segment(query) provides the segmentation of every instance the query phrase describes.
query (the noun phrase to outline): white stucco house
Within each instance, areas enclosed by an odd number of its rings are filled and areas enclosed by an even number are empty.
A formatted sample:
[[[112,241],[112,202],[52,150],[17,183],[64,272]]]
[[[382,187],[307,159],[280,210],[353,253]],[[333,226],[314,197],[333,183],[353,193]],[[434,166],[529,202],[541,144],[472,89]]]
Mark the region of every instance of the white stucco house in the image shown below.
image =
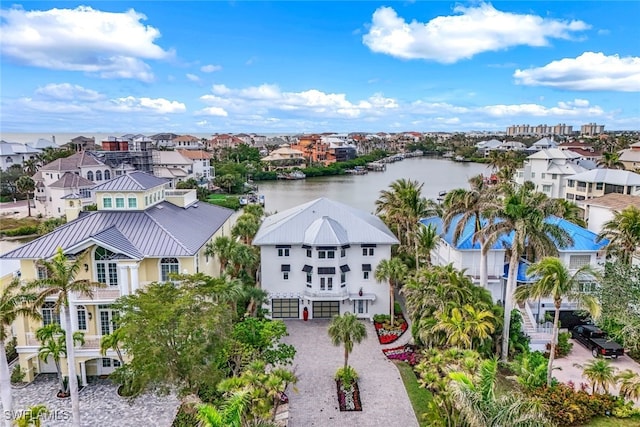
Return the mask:
[[[370,319],[376,314],[390,314],[389,284],[377,282],[373,275],[380,261],[391,258],[391,246],[400,242],[379,218],[371,214],[325,198],[320,198],[267,217],[253,240],[253,244],[260,248],[261,262],[260,278],[261,286],[268,294],[268,303],[264,308],[268,309],[272,318],[303,318],[305,310],[310,319],[327,318],[348,312],[354,313],[360,318]]]
[[[615,213],[621,211],[630,206],[640,209],[640,196],[614,193],[610,193],[603,196],[593,198],[584,202],[585,214],[585,218],[589,230],[599,234],[602,230],[603,225],[614,218]]]

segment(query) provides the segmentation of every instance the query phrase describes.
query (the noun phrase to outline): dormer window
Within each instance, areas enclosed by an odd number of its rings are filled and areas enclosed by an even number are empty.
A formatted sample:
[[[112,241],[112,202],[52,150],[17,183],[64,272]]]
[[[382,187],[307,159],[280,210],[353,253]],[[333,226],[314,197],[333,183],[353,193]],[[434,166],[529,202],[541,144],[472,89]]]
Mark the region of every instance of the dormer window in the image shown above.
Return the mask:
[[[128,208],[135,209],[137,208],[137,198],[134,196],[128,196],[128,200],[127,198],[128,204]]]
[[[112,199],[111,196],[103,196],[103,207],[107,209],[113,207],[112,203]]]
[[[124,197],[116,197],[115,200],[117,209],[124,209],[125,205],[125,201]]]

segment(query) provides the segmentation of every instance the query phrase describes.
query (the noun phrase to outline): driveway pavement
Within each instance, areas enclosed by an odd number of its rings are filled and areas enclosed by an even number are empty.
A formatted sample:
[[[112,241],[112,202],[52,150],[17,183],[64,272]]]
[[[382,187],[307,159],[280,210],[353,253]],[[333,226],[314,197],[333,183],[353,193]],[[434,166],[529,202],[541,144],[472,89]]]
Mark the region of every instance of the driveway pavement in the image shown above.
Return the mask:
[[[390,426],[417,427],[418,423],[399,373],[395,365],[383,355],[382,348],[396,347],[405,343],[409,335],[408,331],[395,343],[384,346],[379,344],[372,322],[365,321],[368,337],[362,343],[354,345],[354,350],[349,358],[349,364],[354,367],[359,376],[358,382],[363,410],[359,412],[340,412],[338,405],[336,385],[334,378],[335,373],[343,364],[344,347],[336,347],[331,344],[327,332],[329,321],[321,320],[306,321],[286,320],[289,335],[284,341],[295,346],[297,351],[293,366],[299,379],[296,391],[289,391],[289,427],[330,426],[371,427]]]
[[[576,364],[583,365],[594,360],[593,356],[589,350],[577,341],[572,339],[569,341],[574,344],[570,354],[563,358],[555,359],[554,363],[554,367],[562,369],[554,369],[554,377],[559,381],[565,383],[570,381],[574,382],[577,389],[581,383],[589,383],[582,375],[582,369],[573,365]],[[627,355],[614,360],[610,359],[612,366],[616,367],[618,373],[624,370],[629,369],[640,374],[640,365]],[[619,390],[617,387],[610,390],[612,394],[617,394]],[[639,406],[640,402],[636,402],[636,406]]]

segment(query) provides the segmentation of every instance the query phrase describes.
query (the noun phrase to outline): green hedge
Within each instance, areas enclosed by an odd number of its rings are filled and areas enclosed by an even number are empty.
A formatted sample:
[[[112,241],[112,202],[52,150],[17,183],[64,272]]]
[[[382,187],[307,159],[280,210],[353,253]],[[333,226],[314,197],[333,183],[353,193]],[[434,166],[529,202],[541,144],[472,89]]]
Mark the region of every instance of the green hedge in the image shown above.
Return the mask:
[[[2,231],[2,234],[9,237],[20,236],[32,235],[38,233],[38,226],[23,226],[19,227]]]
[[[206,201],[211,204],[235,210],[239,210],[240,206],[239,198],[234,196],[226,196],[224,197],[209,197]]]

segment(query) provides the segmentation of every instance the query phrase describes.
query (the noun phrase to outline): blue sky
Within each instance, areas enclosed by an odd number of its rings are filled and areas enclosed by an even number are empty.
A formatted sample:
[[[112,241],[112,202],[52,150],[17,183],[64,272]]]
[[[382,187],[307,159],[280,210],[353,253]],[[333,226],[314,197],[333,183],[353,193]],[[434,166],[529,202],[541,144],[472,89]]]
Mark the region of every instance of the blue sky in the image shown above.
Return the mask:
[[[447,2],[443,1],[389,2],[265,2],[223,1],[45,2],[4,3],[0,9],[1,125],[2,132],[157,132],[196,133],[235,132],[280,133],[335,131],[436,131],[503,130],[511,124],[603,124],[609,129],[640,129],[640,2]]]

